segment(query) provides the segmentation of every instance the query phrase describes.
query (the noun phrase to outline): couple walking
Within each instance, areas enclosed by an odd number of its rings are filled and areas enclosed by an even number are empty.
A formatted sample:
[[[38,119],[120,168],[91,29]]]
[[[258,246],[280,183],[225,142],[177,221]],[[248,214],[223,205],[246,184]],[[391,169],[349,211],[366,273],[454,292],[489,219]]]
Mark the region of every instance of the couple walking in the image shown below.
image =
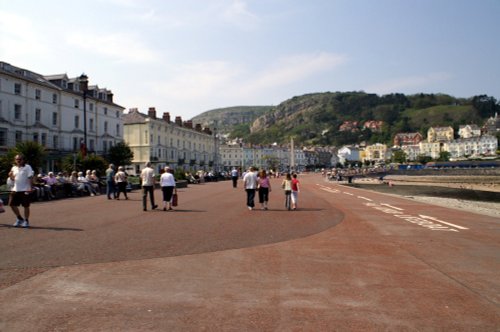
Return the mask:
[[[258,192],[259,198],[259,202],[263,210],[267,210],[268,208],[269,193],[271,192],[271,185],[268,177],[265,170],[261,170],[258,175],[254,167],[250,167],[249,171],[244,175],[243,179],[244,183],[244,187],[247,194],[247,207],[249,210],[253,210],[255,206],[255,202],[254,204],[256,189]]]
[[[149,161],[144,168],[141,173],[141,181],[143,194],[142,195],[143,211],[147,211],[147,196],[149,195],[152,211],[158,207],[155,203],[154,193],[155,181],[155,177],[154,170],[151,166]],[[171,168],[167,166],[164,171],[160,177],[160,186],[162,191],[163,199],[163,211],[172,210],[172,199],[174,194],[177,194],[175,178],[173,172]]]

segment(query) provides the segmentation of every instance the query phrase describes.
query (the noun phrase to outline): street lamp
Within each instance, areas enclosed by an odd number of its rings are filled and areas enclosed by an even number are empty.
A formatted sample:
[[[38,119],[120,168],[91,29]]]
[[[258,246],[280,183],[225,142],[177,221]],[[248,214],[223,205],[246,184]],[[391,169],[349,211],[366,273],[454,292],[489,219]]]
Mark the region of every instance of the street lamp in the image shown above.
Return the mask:
[[[84,130],[84,134],[83,149],[81,146],[83,157],[87,156],[86,155],[87,149],[87,117],[86,106],[86,102],[88,87],[88,78],[83,72],[82,75],[79,77],[80,89],[83,93],[83,118]]]

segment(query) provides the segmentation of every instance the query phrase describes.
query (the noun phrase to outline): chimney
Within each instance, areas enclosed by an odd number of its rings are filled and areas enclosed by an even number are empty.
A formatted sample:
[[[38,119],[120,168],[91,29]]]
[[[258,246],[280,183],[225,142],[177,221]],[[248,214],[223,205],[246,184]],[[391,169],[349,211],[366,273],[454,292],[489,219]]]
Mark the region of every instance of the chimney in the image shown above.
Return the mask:
[[[129,113],[135,113],[133,112],[138,113],[138,111],[139,113],[138,108],[129,108]]]
[[[163,120],[167,122],[168,123],[170,123],[170,116],[169,112],[164,112],[163,115]]]
[[[196,124],[195,126],[195,130],[199,132],[203,131],[202,130],[201,124]]]
[[[193,129],[193,125],[192,120],[189,120],[184,122],[184,127],[188,128]]]
[[[211,128],[205,127],[203,131],[207,134],[211,135],[212,133],[213,132],[209,129]]]
[[[177,125],[182,127],[182,120],[181,116],[176,116],[175,118],[175,122]]]
[[[155,107],[149,107],[148,114],[149,117],[153,119],[156,119],[156,112]]]

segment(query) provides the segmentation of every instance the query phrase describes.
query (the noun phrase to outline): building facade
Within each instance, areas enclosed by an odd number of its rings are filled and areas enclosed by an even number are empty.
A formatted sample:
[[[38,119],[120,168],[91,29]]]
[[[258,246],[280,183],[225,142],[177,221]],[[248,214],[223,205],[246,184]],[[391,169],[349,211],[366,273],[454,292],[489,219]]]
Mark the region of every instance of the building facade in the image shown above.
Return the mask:
[[[48,153],[47,164],[39,171],[60,170],[60,159],[68,155],[78,153],[87,138],[86,149],[89,153],[104,154],[113,146],[123,140],[123,124],[122,115],[124,108],[114,102],[112,91],[105,89],[99,89],[96,85],[88,87],[88,79],[84,74],[78,77],[70,78],[65,74],[46,76],[2,62],[0,62],[0,153],[14,147],[16,143],[24,141],[34,141],[44,146]]]
[[[124,138],[134,154],[134,158],[127,171],[132,174],[138,174],[147,162],[151,162],[157,173],[167,165],[175,169],[181,168],[187,171],[210,170],[216,170],[220,167],[217,163],[220,159],[216,141],[217,137],[207,128],[201,128],[201,124],[193,126],[191,121],[182,122],[181,117],[177,117],[173,123],[170,119],[170,114],[166,111],[161,118],[157,118],[155,107],[150,107],[147,115],[139,112],[136,108],[130,109],[128,113],[124,115]]]

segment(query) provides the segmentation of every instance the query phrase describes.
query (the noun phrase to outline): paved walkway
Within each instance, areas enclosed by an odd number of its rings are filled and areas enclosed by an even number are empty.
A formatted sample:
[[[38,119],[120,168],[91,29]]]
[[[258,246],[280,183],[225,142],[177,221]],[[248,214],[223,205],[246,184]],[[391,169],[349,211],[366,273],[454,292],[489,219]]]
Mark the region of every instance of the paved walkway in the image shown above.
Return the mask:
[[[142,211],[139,193],[132,193],[128,201],[109,201],[103,196],[37,204],[33,206],[32,230],[10,228],[9,212],[2,215],[0,254],[0,331],[234,331],[347,330],[497,330],[500,325],[499,306],[500,289],[498,244],[499,225],[494,219],[484,219],[484,228],[490,227],[487,248],[473,252],[485,266],[480,278],[487,296],[453,276],[442,274],[444,270],[428,263],[424,250],[434,250],[431,240],[442,243],[466,243],[443,233],[437,234],[408,223],[385,225],[381,216],[366,220],[367,212],[347,201],[348,197],[340,199],[318,188],[319,177],[308,175],[301,177],[303,184],[299,211],[284,211],[279,183],[275,181],[269,211],[247,211],[243,188],[233,189],[229,181],[189,187],[181,191],[178,212]],[[456,264],[466,248],[457,247],[456,252],[440,259]],[[471,274],[474,266],[464,266],[461,274]],[[458,237],[475,235],[471,233],[458,233]],[[417,248],[419,242],[427,245]]]

